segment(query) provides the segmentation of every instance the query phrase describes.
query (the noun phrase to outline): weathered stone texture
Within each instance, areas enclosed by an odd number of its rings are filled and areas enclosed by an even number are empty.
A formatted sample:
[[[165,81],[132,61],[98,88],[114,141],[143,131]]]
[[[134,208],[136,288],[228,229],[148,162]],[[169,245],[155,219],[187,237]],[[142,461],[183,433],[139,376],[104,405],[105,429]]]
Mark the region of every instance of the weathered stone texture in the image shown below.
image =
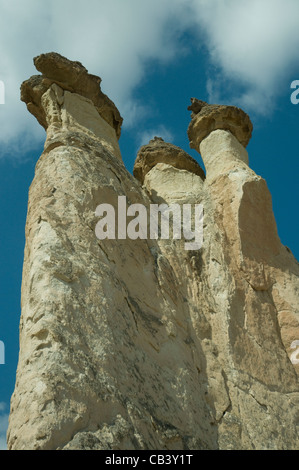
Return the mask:
[[[21,85],[21,100],[25,102],[29,111],[34,115],[42,126],[47,129],[48,125],[47,118],[52,117],[52,113],[47,113],[45,109],[41,104],[41,98],[53,83],[59,85],[63,90],[78,94],[86,98],[92,102],[97,111],[115,130],[118,137],[120,136],[122,120],[118,110],[112,101],[101,91],[100,86],[101,80],[99,77],[89,74],[85,67],[79,62],[69,60],[57,53],[42,54],[34,58],[34,64],[37,69],[43,75],[35,75]]]
[[[142,146],[138,152],[133,171],[134,176],[143,184],[146,175],[157,163],[164,163],[172,166],[175,168],[182,169],[200,176],[203,181],[205,178],[205,174],[203,170],[197,162],[193,158],[180,148],[172,144],[166,142],[161,138],[156,137],[150,141],[148,145]]]
[[[246,147],[251,137],[253,127],[249,117],[243,110],[234,106],[218,105],[212,105],[192,97],[191,104],[188,108],[192,113],[191,115],[192,119],[188,129],[188,133],[191,148],[198,150],[201,142],[214,130],[221,129],[230,131],[239,141],[244,147]]]
[[[36,97],[35,82],[40,95],[28,107],[47,128],[45,149],[37,164],[29,195],[22,291],[22,314],[20,328],[20,351],[15,390],[12,397],[8,441],[9,449],[294,449],[298,446],[299,401],[298,365],[291,361],[294,341],[299,340],[299,267],[291,252],[279,241],[269,192],[265,181],[248,167],[248,156],[244,147],[249,137],[249,117],[222,106],[217,115],[218,127],[197,140],[201,102],[197,102],[189,129],[190,140],[197,143],[206,168],[206,178],[197,162],[176,147],[157,138],[139,151],[133,176],[124,168],[118,145],[119,128],[100,113],[97,102],[80,89],[81,76],[90,77],[81,65],[50,54],[34,60],[45,77],[31,80],[26,82],[26,96]],[[151,203],[204,204],[204,244],[199,251],[184,250],[184,240],[153,240],[149,239],[99,240],[95,237],[96,208],[101,202],[116,205],[120,195],[127,196],[127,204],[142,203],[148,208]],[[222,121],[228,117],[243,130],[233,133]],[[92,77],[92,84],[101,82]]]

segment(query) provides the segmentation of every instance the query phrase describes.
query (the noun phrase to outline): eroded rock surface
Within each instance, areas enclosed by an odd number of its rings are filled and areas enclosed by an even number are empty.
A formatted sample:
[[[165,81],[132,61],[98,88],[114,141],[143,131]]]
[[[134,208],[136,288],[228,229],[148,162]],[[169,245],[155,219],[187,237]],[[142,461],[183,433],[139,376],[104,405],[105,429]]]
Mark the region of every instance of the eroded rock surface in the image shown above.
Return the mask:
[[[188,134],[191,148],[198,150],[201,142],[214,130],[221,129],[230,131],[239,141],[245,148],[247,146],[252,134],[253,127],[249,117],[242,109],[232,106],[210,104],[192,97],[191,104],[188,108],[192,112],[191,117],[192,118],[188,129]]]
[[[42,54],[34,58],[34,64],[37,69],[43,75],[37,75],[33,76],[22,84],[21,89],[21,100],[25,102],[29,111],[35,116],[40,124],[46,129],[48,128],[47,115],[41,103],[41,99],[44,94],[51,86],[54,83],[64,90],[74,93],[86,98],[92,102],[97,111],[101,116],[110,126],[114,128],[118,138],[120,137],[121,127],[123,121],[118,110],[112,101],[101,91],[100,87],[101,79],[94,75],[89,74],[86,68],[79,61],[71,61],[57,53],[53,53]],[[58,99],[58,104],[61,104]]]
[[[150,141],[148,145],[142,146],[138,152],[133,171],[134,176],[143,184],[146,174],[158,163],[164,163],[172,166],[178,169],[183,169],[199,176],[204,180],[205,178],[205,174],[203,170],[200,166],[197,161],[180,148],[172,144],[165,142],[162,138],[156,137]]]
[[[100,112],[96,100],[80,87],[82,75],[89,82],[83,66],[52,54],[45,54],[34,60],[44,77],[29,79],[21,89],[28,108],[47,129],[45,149],[38,162],[29,194],[22,290],[22,314],[20,326],[20,351],[15,390],[12,397],[8,439],[9,449],[280,449],[298,449],[299,393],[295,343],[299,339],[299,267],[291,252],[280,243],[272,210],[271,198],[265,181],[250,169],[245,148],[251,133],[249,117],[234,107],[212,106],[193,100],[192,119],[189,129],[191,144],[201,153],[207,174],[186,152],[157,138],[140,150],[132,176],[124,167],[118,145],[119,128]],[[108,203],[117,208],[119,196],[126,196],[127,205],[142,204],[149,210],[151,204],[202,204],[204,208],[204,238],[201,250],[186,251],[183,239],[96,239],[95,230],[98,219],[94,212],[99,204]],[[91,78],[91,82],[99,84],[101,79]],[[119,115],[112,106],[114,117]]]

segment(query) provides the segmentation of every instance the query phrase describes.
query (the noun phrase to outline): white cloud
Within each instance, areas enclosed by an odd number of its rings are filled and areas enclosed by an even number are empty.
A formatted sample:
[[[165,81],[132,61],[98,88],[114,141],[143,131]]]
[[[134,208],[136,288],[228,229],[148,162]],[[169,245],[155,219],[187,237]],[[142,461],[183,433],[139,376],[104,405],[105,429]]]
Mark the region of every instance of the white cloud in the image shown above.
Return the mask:
[[[264,113],[274,105],[275,95],[283,93],[283,87],[288,86],[284,80],[298,64],[299,31],[298,27],[299,9],[299,2],[295,0],[225,0],[193,0],[193,6],[196,13],[195,20],[199,27],[199,36],[206,42],[212,63],[218,68],[218,74],[210,77],[208,90],[211,99],[220,94],[225,97],[224,89],[228,79],[243,87],[244,91],[233,97],[248,108]]]
[[[33,57],[43,52],[56,51],[71,59],[81,61],[89,71],[102,77],[102,88],[117,105],[125,119],[124,126],[132,125],[136,116],[145,115],[148,111],[147,104],[133,99],[134,87],[141,83],[146,73],[146,64],[149,59],[166,64],[170,61],[179,60],[180,54],[188,45],[180,43],[181,33],[187,30],[198,35],[199,49],[204,43],[215,70],[208,72],[208,92],[210,99],[219,101],[229,97],[231,101],[262,112],[270,108],[274,102],[275,95],[285,85],[282,80],[296,64],[299,41],[299,29],[297,25],[299,14],[299,0],[106,0],[49,0],[45,3],[38,0],[0,0],[0,80],[4,81],[6,89],[6,105],[0,105],[0,155],[6,150],[13,154],[24,153],[36,143],[44,141],[44,131],[28,113],[25,106],[19,99],[19,88],[22,81],[37,73],[32,62]],[[232,84],[240,84],[237,94],[233,91]],[[194,50],[194,61],[199,52]]]
[[[62,0],[49,0],[45,3],[38,0],[0,0],[0,55],[1,59],[0,72],[0,79],[4,81],[6,89],[6,104],[0,106],[0,143],[5,145],[10,144],[9,151],[16,151],[20,146],[23,154],[28,148],[28,138],[22,136],[22,142],[15,140],[22,132],[30,132],[29,144],[44,140],[44,133],[33,117],[29,117],[24,103],[19,102],[19,89],[22,81],[37,73],[32,62],[33,57],[43,52],[56,51],[73,60],[80,60],[90,72],[102,76],[102,88],[117,105],[129,125],[137,111],[145,112],[146,108],[143,103],[136,103],[132,97],[132,91],[143,77],[145,60],[154,59],[165,63],[174,58],[179,49],[179,35],[188,22],[189,12],[183,0],[153,0],[149,1],[131,0]]]

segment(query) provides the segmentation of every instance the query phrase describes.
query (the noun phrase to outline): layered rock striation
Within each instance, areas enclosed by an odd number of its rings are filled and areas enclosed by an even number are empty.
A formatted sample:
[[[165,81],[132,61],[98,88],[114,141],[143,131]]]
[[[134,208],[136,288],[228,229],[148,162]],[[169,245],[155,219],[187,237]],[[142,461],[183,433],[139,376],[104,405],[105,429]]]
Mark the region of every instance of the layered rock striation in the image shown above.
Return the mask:
[[[99,89],[100,79],[89,74],[81,64],[51,53],[35,58],[36,67],[43,74],[31,78],[22,85],[21,98],[47,131],[44,151],[37,164],[29,195],[22,288],[22,312],[20,326],[20,350],[15,390],[12,396],[8,435],[8,449],[59,450],[152,449],[295,449],[298,445],[299,395],[298,362],[294,345],[299,339],[299,267],[291,252],[279,241],[267,183],[249,167],[246,146],[252,133],[250,118],[236,107],[211,105],[193,98],[191,121],[188,131],[191,146],[201,153],[206,172],[183,150],[158,138],[139,150],[132,176],[122,162],[118,141],[122,120],[116,107]],[[117,208],[120,196],[126,196],[126,208],[136,203],[150,211],[152,204],[183,205],[201,204],[204,209],[203,246],[196,250],[185,250],[183,239],[114,237],[99,240],[95,233],[98,217],[95,210],[99,204],[108,204]],[[116,215],[116,229],[124,217],[124,213]]]

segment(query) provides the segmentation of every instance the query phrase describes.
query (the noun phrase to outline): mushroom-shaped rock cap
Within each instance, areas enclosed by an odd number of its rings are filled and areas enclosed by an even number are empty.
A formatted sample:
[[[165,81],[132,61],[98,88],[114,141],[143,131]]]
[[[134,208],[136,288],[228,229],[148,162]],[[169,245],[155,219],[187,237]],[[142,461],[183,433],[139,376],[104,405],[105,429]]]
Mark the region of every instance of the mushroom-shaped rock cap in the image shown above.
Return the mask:
[[[94,75],[89,74],[86,68],[79,62],[70,60],[57,53],[51,52],[50,53],[42,54],[34,58],[34,64],[36,68],[43,75],[35,75],[21,84],[21,100],[25,102],[29,111],[35,116],[40,124],[46,129],[47,125],[46,117],[43,109],[41,105],[41,97],[54,82],[64,90],[79,94],[91,100],[101,116],[109,125],[115,129],[117,137],[120,138],[121,126],[123,121],[117,108],[113,102],[100,89],[101,78]]]
[[[182,149],[170,143],[165,142],[161,137],[156,137],[147,144],[141,147],[137,155],[133,171],[134,176],[143,184],[145,176],[156,164],[161,163],[169,164],[178,169],[181,169],[189,171],[199,176],[204,180],[205,178],[205,173],[198,163]]]
[[[191,121],[188,128],[188,135],[190,142],[190,147],[198,150],[201,141],[213,131],[219,129],[230,131],[245,148],[247,146],[251,137],[253,127],[249,116],[241,109],[235,106],[217,105],[211,105],[195,98],[191,98],[191,104],[188,108],[191,112]]]

